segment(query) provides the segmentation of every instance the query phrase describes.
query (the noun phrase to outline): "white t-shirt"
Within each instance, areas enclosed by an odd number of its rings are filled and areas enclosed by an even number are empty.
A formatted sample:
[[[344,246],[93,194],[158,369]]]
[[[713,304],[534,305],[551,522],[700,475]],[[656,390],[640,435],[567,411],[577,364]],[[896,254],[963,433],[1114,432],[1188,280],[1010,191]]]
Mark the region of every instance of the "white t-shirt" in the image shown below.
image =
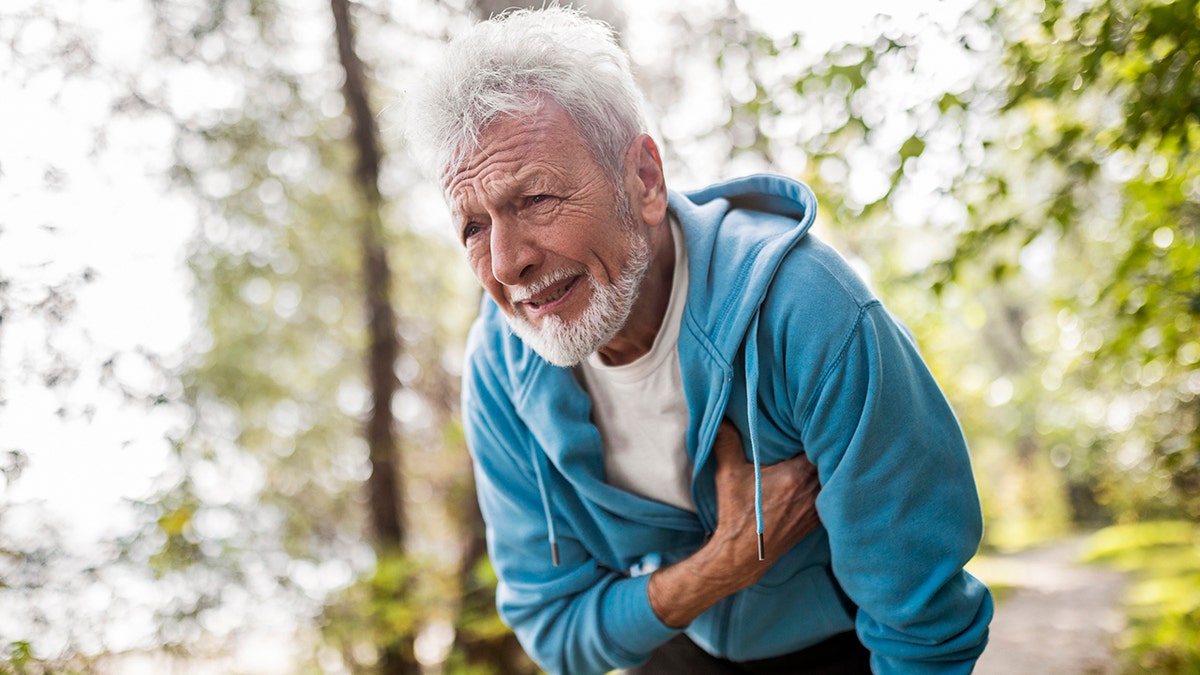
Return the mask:
[[[658,334],[650,351],[632,363],[608,367],[595,353],[579,366],[584,385],[591,397],[593,406],[592,416],[604,445],[606,482],[641,496],[695,512],[691,491],[692,466],[686,450],[685,436],[689,417],[683,390],[677,346],[688,283],[686,251],[680,227],[672,214],[670,224],[675,251],[675,261],[670,298]]]

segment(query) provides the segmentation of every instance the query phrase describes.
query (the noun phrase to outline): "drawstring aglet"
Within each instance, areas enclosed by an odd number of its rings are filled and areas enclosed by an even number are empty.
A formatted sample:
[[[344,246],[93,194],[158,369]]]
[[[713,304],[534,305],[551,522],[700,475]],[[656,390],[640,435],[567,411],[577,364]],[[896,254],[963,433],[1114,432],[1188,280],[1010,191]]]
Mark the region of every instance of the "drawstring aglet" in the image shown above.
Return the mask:
[[[765,561],[765,554],[764,535],[761,531],[757,533],[758,551],[758,557],[759,561]]]
[[[552,563],[554,567],[558,567],[560,562],[559,555],[559,551],[558,547],[557,542],[551,542]]]

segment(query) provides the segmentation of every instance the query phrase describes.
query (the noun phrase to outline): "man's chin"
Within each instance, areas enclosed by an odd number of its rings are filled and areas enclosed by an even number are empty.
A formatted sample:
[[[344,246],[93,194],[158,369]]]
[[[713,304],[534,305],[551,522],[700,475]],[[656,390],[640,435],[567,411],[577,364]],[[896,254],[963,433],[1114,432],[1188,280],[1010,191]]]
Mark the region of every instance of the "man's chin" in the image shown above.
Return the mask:
[[[566,355],[554,350],[539,350],[537,346],[530,345],[543,359],[556,366],[564,368],[572,368],[582,363],[588,356]]]
[[[551,324],[556,320],[543,320],[542,327],[535,327],[522,318],[514,317],[506,317],[513,332],[529,347],[550,363],[562,367],[574,367],[583,361],[603,344],[603,340],[587,339],[583,335],[567,336],[552,334],[566,332],[561,325],[557,331]]]

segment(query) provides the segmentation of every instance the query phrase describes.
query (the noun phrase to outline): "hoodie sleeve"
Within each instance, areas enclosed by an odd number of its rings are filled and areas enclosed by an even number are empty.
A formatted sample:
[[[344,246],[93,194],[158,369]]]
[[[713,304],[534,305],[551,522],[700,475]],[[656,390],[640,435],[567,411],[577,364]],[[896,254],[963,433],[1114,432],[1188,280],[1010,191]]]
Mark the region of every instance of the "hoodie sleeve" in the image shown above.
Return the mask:
[[[816,505],[830,541],[833,574],[859,609],[855,629],[871,654],[875,673],[969,673],[986,643],[992,605],[987,588],[962,568],[975,553],[982,535],[982,516],[965,440],[954,414],[907,330],[870,296],[840,259],[832,256],[818,271],[783,287],[812,289],[804,300],[775,298],[776,307],[790,308],[780,325],[773,326],[776,357],[782,360],[792,398],[794,420],[809,458],[817,465],[823,486]],[[768,308],[768,315],[785,316]]]
[[[463,416],[468,445],[472,453],[479,504],[486,524],[489,555],[498,577],[497,607],[503,621],[512,628],[526,652],[549,674],[597,675],[644,662],[655,648],[679,632],[662,623],[651,609],[646,591],[649,575],[633,578],[603,568],[579,543],[568,519],[558,514],[552,500],[543,502],[536,471],[550,472],[549,464],[535,467],[541,453],[515,412],[510,396],[493,370],[476,358],[469,360],[468,372],[464,375]],[[552,561],[547,518],[554,517],[560,560],[557,568]]]

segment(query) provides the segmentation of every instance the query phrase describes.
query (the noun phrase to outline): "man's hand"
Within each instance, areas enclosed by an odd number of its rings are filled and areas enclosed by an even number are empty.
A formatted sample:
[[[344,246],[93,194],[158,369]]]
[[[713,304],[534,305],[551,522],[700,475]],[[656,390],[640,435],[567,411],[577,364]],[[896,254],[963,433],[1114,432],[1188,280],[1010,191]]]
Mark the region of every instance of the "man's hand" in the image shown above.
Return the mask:
[[[718,504],[718,521],[716,530],[705,546],[688,558],[654,573],[649,581],[648,594],[652,608],[662,621],[671,627],[683,627],[722,598],[756,583],[784,553],[815,529],[820,522],[814,504],[820,487],[815,467],[802,455],[761,469],[766,560],[758,560],[753,466],[746,459],[739,434],[730,422],[723,421],[718,431],[713,450],[717,465],[715,476]]]
[[[816,468],[803,454],[761,469],[765,550],[765,561],[758,560],[757,532],[753,465],[746,460],[740,437],[735,427],[723,420],[714,443],[714,454],[717,460],[716,481],[718,505],[718,525],[710,542],[728,555],[730,564],[742,571],[746,578],[743,588],[755,584],[780,557],[820,524],[814,503],[820,487]]]

